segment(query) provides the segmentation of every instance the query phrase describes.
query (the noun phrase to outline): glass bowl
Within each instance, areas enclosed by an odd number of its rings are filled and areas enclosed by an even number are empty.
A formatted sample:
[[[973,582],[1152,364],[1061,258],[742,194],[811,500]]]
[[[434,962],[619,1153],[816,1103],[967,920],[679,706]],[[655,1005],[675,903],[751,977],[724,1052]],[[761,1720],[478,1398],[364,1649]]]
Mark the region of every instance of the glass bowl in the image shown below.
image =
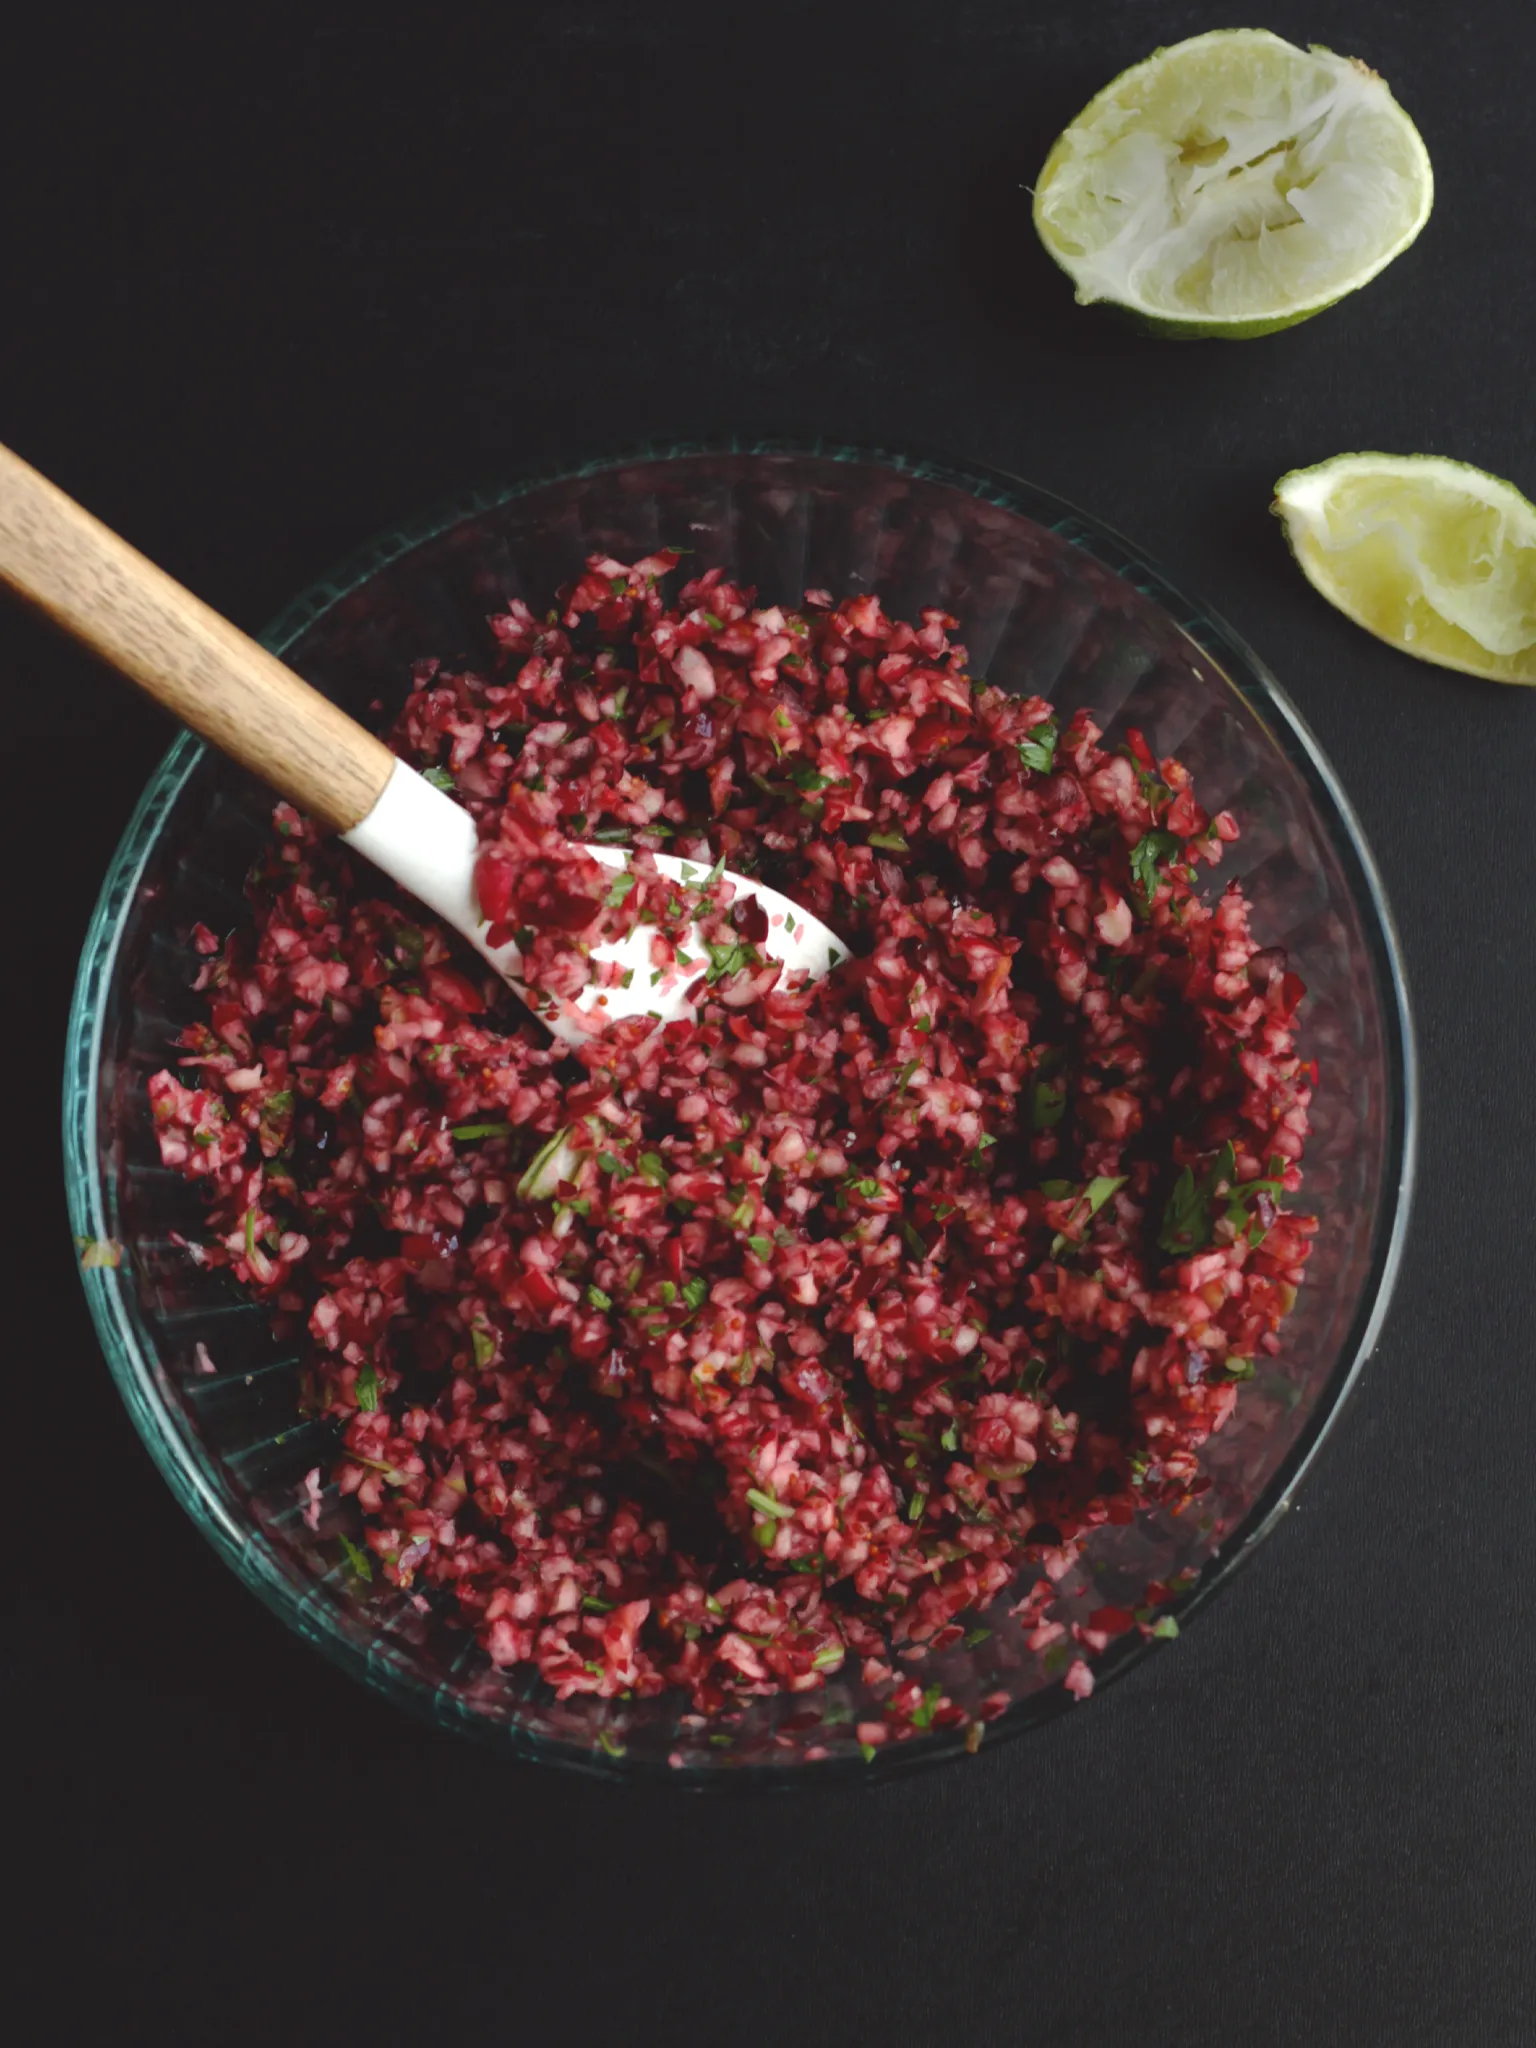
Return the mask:
[[[292,604],[264,635],[266,645],[359,716],[400,702],[415,657],[485,655],[486,615],[520,594],[541,608],[594,550],[628,559],[674,543],[758,589],[763,601],[797,602],[806,586],[875,591],[898,618],[936,604],[959,616],[974,671],[998,685],[1093,709],[1112,735],[1131,722],[1190,767],[1203,803],[1237,813],[1243,835],[1209,886],[1242,876],[1261,945],[1283,944],[1308,987],[1303,1048],[1320,1063],[1305,1195],[1323,1223],[1281,1356],[1243,1390],[1233,1421],[1206,1448],[1207,1490],[1195,1511],[1098,1530],[1062,1590],[1069,1615],[1136,1601],[1149,1579],[1178,1580],[1180,1621],[1211,1596],[1284,1510],[1377,1338],[1401,1253],[1413,1161],[1414,1063],[1406,994],[1390,917],[1362,832],[1326,761],[1272,677],[1224,625],[1174,592],[1134,549],[1055,498],[1005,475],[805,438],[665,445],[477,496],[380,540]],[[838,1676],[823,1695],[762,1700],[728,1726],[680,1727],[684,1699],[557,1703],[540,1681],[494,1669],[469,1637],[426,1622],[403,1594],[357,1580],[344,1558],[351,1509],[328,1488],[317,1533],[302,1519],[303,1474],[331,1462],[331,1426],[299,1417],[296,1360],[224,1274],[200,1272],[172,1240],[198,1228],[198,1194],[158,1161],[144,1085],[193,1011],[191,925],[229,926],[271,797],[218,756],[183,734],[151,781],[113,861],[84,948],[68,1037],[64,1129],[71,1222],[77,1237],[118,1240],[122,1265],[84,1272],[91,1309],[122,1398],[176,1496],[231,1566],[292,1627],[361,1679],[440,1725],[527,1755],[596,1772],[704,1785],[870,1780],[963,1751],[963,1731],[929,1732],[862,1757],[854,1730],[867,1701],[858,1681]],[[985,1618],[991,1633],[924,1666],[963,1707],[1007,1695],[987,1743],[1037,1723],[1065,1704],[1061,1651],[1030,1652],[1003,1598]],[[1132,1631],[1097,1660],[1101,1685],[1155,1647]]]

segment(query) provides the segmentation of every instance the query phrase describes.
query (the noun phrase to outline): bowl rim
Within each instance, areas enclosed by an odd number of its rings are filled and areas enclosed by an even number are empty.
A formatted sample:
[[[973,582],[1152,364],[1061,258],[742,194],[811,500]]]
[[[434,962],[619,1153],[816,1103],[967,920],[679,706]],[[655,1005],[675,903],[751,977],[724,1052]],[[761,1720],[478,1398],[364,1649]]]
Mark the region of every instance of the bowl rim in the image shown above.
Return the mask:
[[[913,449],[885,447],[807,431],[729,432],[656,437],[619,451],[538,469],[457,497],[375,535],[300,592],[255,637],[281,657],[314,621],[376,574],[464,521],[547,487],[622,469],[686,458],[788,456],[878,466],[914,481],[935,481],[1030,519],[1095,559],[1158,604],[1239,695],[1308,786],[1361,920],[1377,983],[1387,1074],[1386,1173],[1365,1285],[1330,1381],[1284,1460],[1243,1521],[1170,1609],[1181,1625],[1199,1613],[1282,1519],[1377,1347],[1400,1271],[1412,1206],[1418,1146],[1419,1078],[1411,1006],[1397,928],[1364,830],[1326,754],[1272,672],[1220,615],[1186,597],[1141,549],[1066,500],[1003,469]],[[90,1313],[117,1390],[154,1463],[191,1519],[236,1574],[288,1625],[352,1675],[437,1726],[474,1734],[504,1753],[531,1757],[612,1781],[656,1781],[698,1789],[788,1789],[839,1782],[871,1784],[965,1753],[960,1731],[944,1731],[877,1751],[872,1765],[839,1758],[808,1768],[765,1765],[683,1767],[609,1756],[474,1717],[337,1634],[309,1603],[296,1599],[261,1529],[237,1521],[202,1473],[200,1446],[168,1400],[158,1360],[140,1344],[129,1275],[102,1265],[80,1271]],[[69,1226],[77,1241],[107,1237],[108,1220],[98,1154],[97,1103],[104,1010],[128,909],[166,817],[208,749],[185,731],[174,740],[144,789],[110,862],[83,943],[66,1035],[62,1129]],[[1073,1703],[1060,1683],[1015,1703],[987,1729],[987,1746],[1040,1724]],[[1094,1666],[1099,1689],[1164,1645],[1134,1634],[1117,1639]]]

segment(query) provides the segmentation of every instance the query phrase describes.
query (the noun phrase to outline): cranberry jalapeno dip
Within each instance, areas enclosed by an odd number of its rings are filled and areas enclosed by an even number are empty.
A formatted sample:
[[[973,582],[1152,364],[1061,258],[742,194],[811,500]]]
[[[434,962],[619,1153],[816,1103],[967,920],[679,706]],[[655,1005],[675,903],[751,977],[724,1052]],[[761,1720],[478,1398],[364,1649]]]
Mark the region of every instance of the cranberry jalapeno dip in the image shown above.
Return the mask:
[[[874,597],[807,592],[803,612],[763,607],[713,570],[667,595],[675,554],[627,565],[598,558],[543,620],[519,602],[490,622],[498,652],[475,674],[419,663],[393,744],[476,815],[482,910],[524,949],[530,984],[568,995],[584,985],[596,944],[648,924],[654,975],[688,977],[693,1017],[603,1024],[579,1047],[553,1043],[480,961],[287,805],[248,885],[251,919],[224,938],[199,928],[206,1015],[150,1087],[163,1160],[207,1186],[207,1238],[191,1247],[305,1336],[310,1408],[338,1426],[335,1471],[309,1475],[311,1521],[328,1475],[361,1511],[352,1562],[472,1632],[498,1666],[532,1664],[561,1697],[685,1690],[703,1715],[770,1691],[814,1692],[851,1657],[889,1702],[869,1741],[961,1716],[891,1661],[956,1639],[1033,1564],[1023,1607],[1035,1646],[1063,1636],[1051,1590],[1090,1530],[1200,1493],[1199,1446],[1224,1423],[1295,1299],[1316,1222],[1294,1211],[1313,1075],[1293,1039],[1302,986],[1277,949],[1257,949],[1237,885],[1207,903],[1196,884],[1238,829],[1133,730],[1108,750],[1093,722],[974,679],[945,613],[892,622]],[[732,902],[720,866],[759,875],[847,937],[851,956],[810,985],[759,953],[761,910]],[[1141,1619],[1105,1608],[1075,1635],[1089,1653]],[[622,876],[580,854],[577,839],[633,849]],[[692,882],[667,883],[647,855],[664,849],[699,864]]]

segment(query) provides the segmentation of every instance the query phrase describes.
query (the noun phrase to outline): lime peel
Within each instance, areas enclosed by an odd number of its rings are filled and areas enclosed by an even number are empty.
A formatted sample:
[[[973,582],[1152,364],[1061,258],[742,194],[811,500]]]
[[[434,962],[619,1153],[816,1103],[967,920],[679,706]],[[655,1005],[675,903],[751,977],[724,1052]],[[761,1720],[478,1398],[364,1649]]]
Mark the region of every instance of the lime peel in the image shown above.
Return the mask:
[[[1275,486],[1274,508],[1298,564],[1317,590],[1355,623],[1416,658],[1488,680],[1536,685],[1536,507],[1511,484],[1471,465],[1437,456],[1348,453],[1286,475]]]
[[[1433,175],[1423,141],[1380,77],[1363,64],[1315,46],[1305,51],[1266,31],[1223,29],[1159,50],[1106,86],[1057,140],[1036,185],[1033,221],[1046,249],[1073,280],[1079,302],[1108,301],[1168,338],[1250,338],[1295,325],[1364,285],[1417,237],[1433,206]]]

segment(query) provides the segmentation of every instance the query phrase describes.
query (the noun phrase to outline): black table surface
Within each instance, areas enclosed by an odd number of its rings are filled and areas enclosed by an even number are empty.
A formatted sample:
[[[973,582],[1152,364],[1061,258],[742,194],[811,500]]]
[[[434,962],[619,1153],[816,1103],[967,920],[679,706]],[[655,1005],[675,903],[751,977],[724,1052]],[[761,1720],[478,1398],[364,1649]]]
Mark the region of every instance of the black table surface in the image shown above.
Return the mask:
[[[1380,859],[1405,942],[1424,1069],[1422,1173],[1408,1260],[1380,1350],[1291,1516],[1182,1641],[1042,1732],[886,1789],[743,1801],[616,1790],[490,1756],[417,1724],[329,1668],[240,1588],[173,1503],[118,1404],[82,1304],[57,1184],[56,1073],[75,959],[101,874],[168,728],[123,686],[8,605],[0,614],[6,698],[13,1022],[10,1343],[5,1420],[7,1859],[26,1897],[7,1922],[35,1988],[26,2041],[587,2042],[1515,2043],[1536,2040],[1529,1509],[1534,1452],[1532,699],[1404,660],[1347,625],[1303,585],[1266,506],[1281,472],[1346,449],[1436,450],[1536,486],[1529,156],[1536,22],[1517,0],[1451,13],[1399,0],[1272,0],[1270,27],[1364,57],[1420,123],[1438,174],[1437,211],[1418,245],[1358,297],[1291,333],[1245,345],[1154,343],[1080,308],[1031,237],[1025,187],[1063,123],[1124,64],[1222,18],[1174,0],[778,2],[766,9],[562,0],[558,7],[425,11],[290,31],[256,10],[43,10],[7,71],[2,387],[7,440],[190,585],[248,628],[371,533],[474,484],[696,426],[787,423],[1011,468],[1119,526],[1233,623],[1281,675],[1342,774]]]

